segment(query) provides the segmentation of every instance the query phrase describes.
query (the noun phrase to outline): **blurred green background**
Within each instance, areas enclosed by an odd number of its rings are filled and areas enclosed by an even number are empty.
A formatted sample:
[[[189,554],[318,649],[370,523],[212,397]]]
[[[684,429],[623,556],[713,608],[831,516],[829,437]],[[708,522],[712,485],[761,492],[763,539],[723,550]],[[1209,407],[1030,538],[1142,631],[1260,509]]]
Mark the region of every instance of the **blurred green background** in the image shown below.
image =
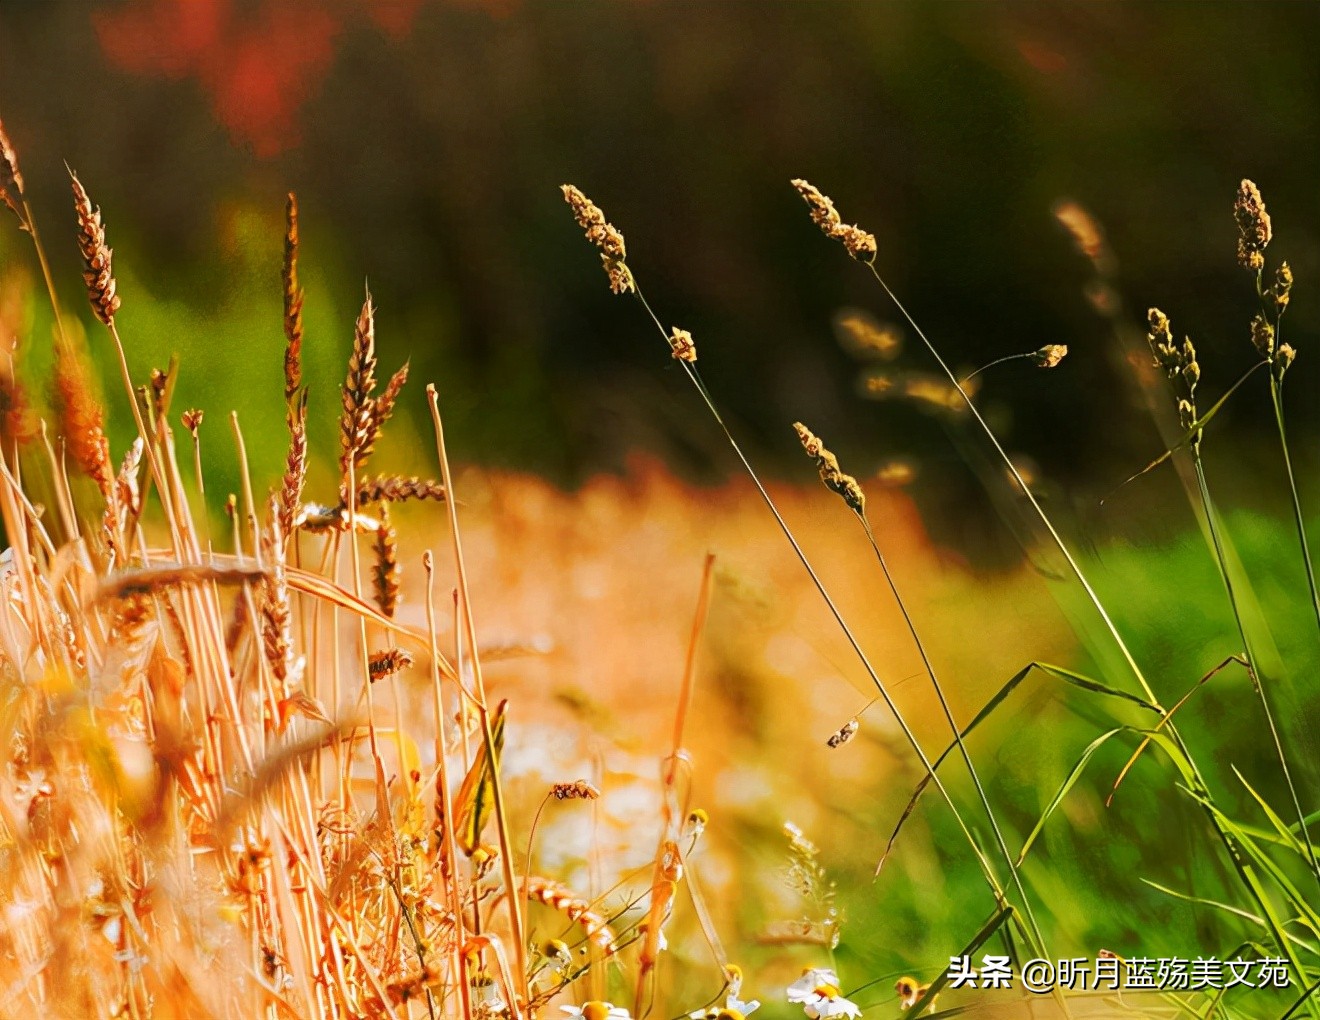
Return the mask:
[[[1011,498],[983,499],[987,469],[974,436],[909,406],[860,400],[857,363],[836,342],[830,322],[844,306],[895,319],[875,285],[812,225],[787,180],[806,176],[879,240],[878,267],[952,363],[970,368],[1049,343],[1067,343],[1069,359],[1047,375],[1018,362],[985,374],[980,402],[1011,450],[1031,457],[1042,496],[1088,552],[1166,703],[1237,644],[1217,577],[1173,470],[1161,469],[1100,508],[1099,498],[1161,451],[1161,439],[1114,328],[1082,294],[1093,273],[1050,212],[1064,198],[1082,203],[1105,228],[1131,327],[1156,303],[1198,342],[1207,405],[1256,360],[1246,331],[1256,297],[1234,258],[1233,195],[1242,176],[1259,182],[1275,222],[1270,264],[1287,257],[1298,278],[1286,322],[1299,357],[1288,378],[1289,411],[1304,505],[1316,505],[1317,363],[1311,343],[1320,325],[1320,63],[1320,8],[1312,4],[725,4],[448,2],[53,2],[0,1],[0,115],[17,149],[65,304],[80,310],[109,392],[118,396],[108,349],[83,303],[64,161],[76,170],[107,218],[123,302],[120,323],[137,376],[177,351],[184,362],[175,405],[241,413],[256,475],[273,479],[284,454],[279,271],[285,191],[299,193],[314,441],[333,460],[337,393],[365,278],[376,298],[382,373],[410,358],[413,394],[378,457],[401,470],[431,470],[421,384],[436,381],[462,459],[529,469],[568,486],[645,448],[690,477],[719,479],[734,465],[634,301],[615,297],[557,193],[563,181],[578,183],[628,237],[629,261],[662,319],[694,332],[704,375],[755,459],[774,475],[812,477],[788,424],[804,419],[863,477],[897,455],[919,465],[912,491],[935,538],[987,569],[1021,561]],[[1228,951],[1234,929],[1221,914],[1150,894],[1141,876],[1214,899],[1236,895],[1204,838],[1204,823],[1152,766],[1124,788],[1125,812],[1104,813],[1101,794],[1084,788],[1027,873],[1074,950]],[[1313,677],[1317,659],[1263,377],[1236,395],[1206,440],[1212,482],[1295,677]],[[895,966],[893,946],[947,946],[974,931],[975,869],[944,875],[910,858],[907,893],[875,899],[868,881],[876,821],[844,818],[836,838],[863,848],[840,878],[860,931],[885,931],[883,943],[844,942],[841,959],[870,974]],[[1110,723],[1078,698],[1035,695],[1029,713],[1054,739],[1016,744],[1017,708],[979,739],[1021,837],[1087,742]],[[1229,764],[1248,763],[1274,803],[1283,804],[1241,675],[1198,695],[1182,724],[1216,765],[1215,788],[1235,789]],[[218,426],[211,434],[211,492],[234,489],[237,470]],[[37,301],[24,357],[38,370],[48,361],[48,315]],[[911,788],[887,775],[873,793],[887,821]],[[1305,689],[1285,719],[1302,749],[1315,694]],[[3,264],[28,260],[23,237],[0,231]],[[932,846],[957,842],[947,818],[931,810]],[[1098,670],[1113,664],[1104,642],[1084,640]],[[1098,774],[1111,777],[1129,751],[1113,747]],[[900,365],[931,368],[909,339]],[[116,450],[127,442],[129,422],[116,415]],[[1303,778],[1314,788],[1314,756],[1303,753]]]

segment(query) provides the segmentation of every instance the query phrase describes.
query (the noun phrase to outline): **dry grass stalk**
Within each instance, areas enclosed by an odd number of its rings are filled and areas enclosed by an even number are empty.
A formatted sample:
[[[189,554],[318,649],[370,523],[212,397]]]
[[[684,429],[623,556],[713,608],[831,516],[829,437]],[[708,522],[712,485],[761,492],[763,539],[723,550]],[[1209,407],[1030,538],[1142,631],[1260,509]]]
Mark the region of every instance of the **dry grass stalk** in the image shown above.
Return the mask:
[[[13,446],[25,446],[38,436],[37,422],[26,393],[26,390],[18,376],[15,353],[12,348],[0,358],[0,439],[3,443],[3,449],[7,451]]]
[[[380,507],[380,525],[373,537],[373,546],[375,557],[372,574],[374,596],[382,614],[388,618],[393,618],[397,609],[401,588],[401,568],[398,560],[397,535],[390,522],[386,505]]]
[[[414,477],[383,475],[362,480],[358,485],[357,501],[359,506],[379,503],[383,504],[411,500],[427,500],[442,501],[446,498],[443,484]]]
[[[298,208],[295,194],[291,192],[287,195],[286,212],[286,229],[282,273],[284,313],[283,319],[286,342],[284,358],[285,398],[291,403],[302,382],[301,353],[303,338],[303,313],[304,293],[298,282],[297,266],[299,243]]]
[[[24,185],[18,162],[16,153],[0,121],[0,199],[18,218],[23,228],[27,230],[27,221],[23,207],[24,197],[23,193]]]
[[[78,244],[85,266],[84,279],[93,311],[102,323],[109,326],[120,305],[112,268],[113,250],[107,245],[105,228],[99,208],[94,208],[86,191],[76,175],[71,172],[71,181],[79,227]]]
[[[593,908],[590,902],[578,896],[566,886],[554,880],[539,876],[528,876],[525,888],[529,897],[563,914],[583,929],[585,938],[600,948],[605,955],[611,955],[617,951],[617,940],[614,932],[604,916]]]

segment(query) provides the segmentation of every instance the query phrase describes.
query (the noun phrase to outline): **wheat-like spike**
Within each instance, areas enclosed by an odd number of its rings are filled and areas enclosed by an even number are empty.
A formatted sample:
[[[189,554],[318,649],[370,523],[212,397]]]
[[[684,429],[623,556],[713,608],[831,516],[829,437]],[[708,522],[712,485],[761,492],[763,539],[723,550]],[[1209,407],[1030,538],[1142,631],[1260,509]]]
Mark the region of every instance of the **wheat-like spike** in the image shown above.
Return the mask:
[[[57,343],[53,377],[55,402],[60,430],[64,437],[68,453],[79,468],[96,482],[108,502],[113,498],[114,470],[110,460],[109,445],[104,430],[104,410],[95,395],[88,370],[77,352],[67,345]]]
[[[346,485],[351,468],[360,466],[364,458],[364,448],[370,439],[375,413],[375,400],[373,395],[376,387],[375,370],[377,361],[375,347],[374,309],[369,291],[355,325],[354,341],[346,381],[342,391],[341,442],[341,473]]]
[[[291,402],[302,382],[301,353],[303,337],[303,311],[304,293],[298,282],[297,266],[299,246],[298,209],[296,195],[292,192],[288,192],[286,208],[286,230],[283,269],[284,330],[286,338],[286,346],[284,358],[285,390],[286,400]]]
[[[306,392],[289,411],[290,446],[286,458],[286,468],[283,476],[276,514],[286,545],[293,533],[302,503],[302,497],[305,481],[308,451],[306,428]]]
[[[261,610],[263,650],[268,663],[285,697],[292,659],[291,613],[287,579],[285,572],[286,537],[281,528],[280,516],[282,509],[280,497],[272,495],[269,508],[270,522],[262,536],[263,553],[267,560],[268,572],[262,584]]]
[[[19,167],[16,153],[0,121],[0,200],[18,217],[23,228],[27,230],[27,222],[23,207],[23,180]]]
[[[589,902],[575,895],[569,888],[554,880],[538,876],[529,876],[526,881],[526,895],[565,915],[583,929],[587,940],[595,944],[608,956],[617,951],[616,936],[604,916],[592,909]]]
[[[86,191],[76,175],[70,171],[73,192],[79,227],[78,242],[85,266],[84,278],[93,311],[102,323],[109,326],[120,305],[112,268],[113,250],[107,245],[105,227],[99,208],[94,208]]]
[[[372,431],[370,439],[372,446],[379,438],[385,425],[391,418],[399,395],[408,378],[410,365],[406,361],[391,377],[376,403]]]
[[[401,568],[398,560],[397,535],[389,520],[387,506],[382,504],[380,511],[380,525],[374,534],[373,543],[375,558],[372,575],[375,598],[382,614],[389,618],[393,618],[399,601]]]
[[[389,475],[382,475],[365,479],[360,482],[357,493],[359,506],[374,503],[399,502],[412,499],[443,501],[446,497],[444,486],[438,482],[412,477]]]

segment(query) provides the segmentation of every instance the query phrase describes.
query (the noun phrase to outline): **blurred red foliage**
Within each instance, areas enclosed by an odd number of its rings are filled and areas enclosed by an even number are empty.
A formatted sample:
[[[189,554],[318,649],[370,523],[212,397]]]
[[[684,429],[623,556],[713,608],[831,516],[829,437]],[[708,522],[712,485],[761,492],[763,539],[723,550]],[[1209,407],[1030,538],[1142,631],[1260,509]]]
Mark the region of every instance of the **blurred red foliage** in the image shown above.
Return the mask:
[[[345,0],[336,4],[316,5],[290,0],[262,0],[257,4],[240,4],[230,0],[153,0],[142,5],[129,5],[96,12],[93,23],[102,49],[111,65],[133,74],[180,79],[194,76],[209,95],[216,118],[238,143],[249,144],[257,157],[268,158],[299,142],[298,111],[327,76],[341,36],[355,15],[365,12],[380,29],[398,39],[409,32],[423,0]]]

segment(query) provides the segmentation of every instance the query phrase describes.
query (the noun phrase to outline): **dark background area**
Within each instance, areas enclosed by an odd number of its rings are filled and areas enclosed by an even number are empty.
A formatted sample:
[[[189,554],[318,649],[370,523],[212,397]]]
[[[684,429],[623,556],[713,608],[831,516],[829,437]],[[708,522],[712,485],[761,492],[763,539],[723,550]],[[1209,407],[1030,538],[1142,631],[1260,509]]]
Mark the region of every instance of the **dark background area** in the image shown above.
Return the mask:
[[[879,239],[879,268],[952,363],[969,368],[1050,342],[1070,345],[1069,360],[1047,375],[1020,361],[986,373],[981,400],[1012,450],[1026,451],[1066,501],[1084,508],[1159,451],[1159,440],[1105,322],[1082,297],[1091,270],[1050,214],[1058,199],[1080,201],[1106,228],[1128,309],[1159,303],[1198,344],[1208,404],[1254,361],[1246,326],[1255,305],[1250,278],[1235,266],[1232,197],[1243,175],[1259,182],[1275,221],[1271,264],[1286,256],[1298,276],[1288,324],[1300,357],[1289,378],[1291,425],[1299,437],[1314,435],[1316,283],[1320,268],[1318,8],[1308,4],[805,4],[229,2],[67,3],[0,2],[0,114],[16,147],[69,304],[77,295],[77,260],[62,160],[75,167],[106,214],[119,264],[207,325],[188,340],[148,323],[129,342],[136,372],[181,346],[198,403],[221,375],[250,381],[243,392],[278,409],[280,218],[286,189],[300,194],[309,296],[309,361],[324,357],[326,380],[338,378],[365,276],[378,302],[382,372],[411,357],[417,389],[408,412],[423,427],[422,382],[438,381],[466,458],[536,470],[568,485],[646,448],[686,474],[715,479],[733,464],[635,301],[614,296],[556,190],[565,180],[581,185],[628,238],[630,263],[661,318],[694,332],[705,377],[756,458],[783,475],[810,477],[788,423],[807,420],[860,476],[894,456],[914,457],[922,469],[915,491],[939,537],[995,557],[992,526],[966,507],[975,484],[939,420],[905,405],[859,400],[856,362],[835,342],[830,319],[846,305],[897,318],[867,274],[813,226],[787,180],[806,176]],[[1218,449],[1249,451],[1272,434],[1263,384],[1243,392],[1219,421]],[[226,321],[256,301],[267,314],[269,340],[226,337]],[[251,210],[264,230],[255,256],[237,210]],[[933,368],[909,339],[898,368]],[[131,280],[121,279],[126,319],[138,303]],[[1132,499],[1164,499],[1158,480]],[[313,394],[330,423],[335,396]],[[254,265],[265,290],[248,298]]]

